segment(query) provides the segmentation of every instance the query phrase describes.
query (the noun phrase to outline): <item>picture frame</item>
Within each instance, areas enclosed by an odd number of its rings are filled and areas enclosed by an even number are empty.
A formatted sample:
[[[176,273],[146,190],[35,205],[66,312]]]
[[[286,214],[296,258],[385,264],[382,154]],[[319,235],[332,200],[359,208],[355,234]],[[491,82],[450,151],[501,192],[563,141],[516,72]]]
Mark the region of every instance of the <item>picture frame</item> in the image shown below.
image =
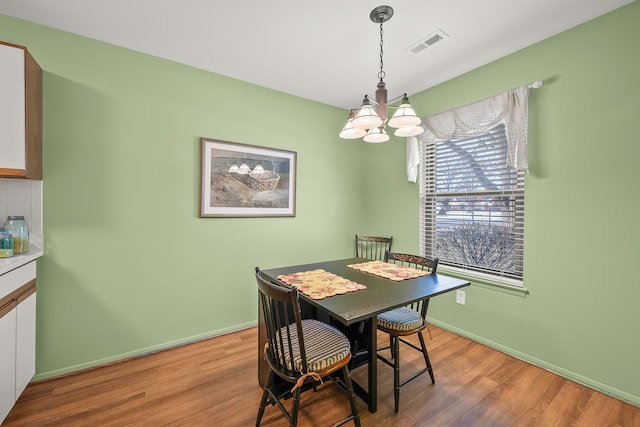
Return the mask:
[[[297,152],[201,137],[201,182],[200,217],[294,217],[296,213],[296,188]]]

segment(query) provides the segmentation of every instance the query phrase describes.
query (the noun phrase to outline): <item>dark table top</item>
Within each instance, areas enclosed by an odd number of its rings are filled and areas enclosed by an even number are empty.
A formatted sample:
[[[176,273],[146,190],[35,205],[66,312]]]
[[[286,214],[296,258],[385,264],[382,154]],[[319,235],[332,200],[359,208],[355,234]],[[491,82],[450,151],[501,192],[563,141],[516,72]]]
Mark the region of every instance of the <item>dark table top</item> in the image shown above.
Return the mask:
[[[366,286],[366,289],[330,297],[319,300],[314,300],[300,293],[300,297],[315,306],[331,313],[333,317],[347,326],[373,317],[386,311],[426,297],[433,297],[469,285],[469,281],[438,274],[432,274],[413,279],[397,282],[351,268],[347,265],[371,261],[364,258],[351,258],[263,270],[263,274],[275,280],[278,275],[302,272],[317,269],[321,269]]]

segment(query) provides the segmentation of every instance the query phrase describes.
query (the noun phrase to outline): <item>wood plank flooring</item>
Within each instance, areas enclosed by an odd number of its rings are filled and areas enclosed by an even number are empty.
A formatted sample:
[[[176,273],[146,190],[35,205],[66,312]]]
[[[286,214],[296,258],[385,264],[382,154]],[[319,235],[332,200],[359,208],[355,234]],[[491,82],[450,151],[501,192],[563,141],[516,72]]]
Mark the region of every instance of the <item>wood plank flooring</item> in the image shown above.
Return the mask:
[[[251,328],[222,336],[66,376],[31,383],[1,427],[34,426],[145,426],[254,426],[261,393],[257,380],[257,328]],[[369,413],[363,401],[357,398],[363,426],[453,426],[508,427],[531,426],[640,427],[640,408],[617,400],[519,360],[431,325],[433,339],[427,341],[437,383],[433,386],[426,374],[401,388],[400,413],[393,413],[393,369],[379,362],[379,400],[377,413]],[[329,426],[349,413],[349,406],[336,386],[328,381],[315,392],[303,393],[299,426]],[[401,355],[405,374],[419,366],[420,354],[403,345]],[[277,407],[267,407],[262,426],[287,426]],[[365,382],[366,366],[353,371],[353,377]]]

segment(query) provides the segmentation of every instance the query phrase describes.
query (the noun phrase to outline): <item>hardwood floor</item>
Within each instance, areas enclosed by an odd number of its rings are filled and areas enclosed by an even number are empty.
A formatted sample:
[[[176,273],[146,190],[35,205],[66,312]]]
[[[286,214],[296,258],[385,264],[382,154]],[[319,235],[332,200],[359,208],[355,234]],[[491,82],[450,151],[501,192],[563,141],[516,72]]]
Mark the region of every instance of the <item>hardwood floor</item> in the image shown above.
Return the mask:
[[[200,342],[58,378],[34,382],[29,385],[1,427],[32,426],[254,426],[261,393],[257,380],[257,327]],[[392,369],[379,362],[379,400],[377,413],[369,413],[363,401],[357,398],[363,426],[532,426],[607,426],[640,427],[640,408],[609,397],[519,360],[431,325],[433,339],[427,341],[437,383],[433,386],[426,374],[401,388],[399,414],[393,412],[393,388]],[[315,392],[309,391],[302,395],[299,426],[327,426],[349,414],[349,405],[336,386],[328,381]],[[276,407],[270,406],[265,413],[262,426],[282,426],[287,424]],[[420,355],[404,346],[401,350],[403,365],[407,370],[417,367]],[[354,371],[353,376],[362,382],[366,376],[366,367]]]

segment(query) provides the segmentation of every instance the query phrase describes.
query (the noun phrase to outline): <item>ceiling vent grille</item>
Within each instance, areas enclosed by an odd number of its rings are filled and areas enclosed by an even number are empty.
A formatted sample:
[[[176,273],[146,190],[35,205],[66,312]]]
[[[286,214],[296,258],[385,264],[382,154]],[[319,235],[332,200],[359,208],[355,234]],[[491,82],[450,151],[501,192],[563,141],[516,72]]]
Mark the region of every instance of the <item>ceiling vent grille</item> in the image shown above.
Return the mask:
[[[417,43],[416,43],[409,48],[413,53],[418,53],[427,48],[443,40],[444,39],[449,37],[443,30],[439,29],[432,33],[427,36],[423,38]]]

